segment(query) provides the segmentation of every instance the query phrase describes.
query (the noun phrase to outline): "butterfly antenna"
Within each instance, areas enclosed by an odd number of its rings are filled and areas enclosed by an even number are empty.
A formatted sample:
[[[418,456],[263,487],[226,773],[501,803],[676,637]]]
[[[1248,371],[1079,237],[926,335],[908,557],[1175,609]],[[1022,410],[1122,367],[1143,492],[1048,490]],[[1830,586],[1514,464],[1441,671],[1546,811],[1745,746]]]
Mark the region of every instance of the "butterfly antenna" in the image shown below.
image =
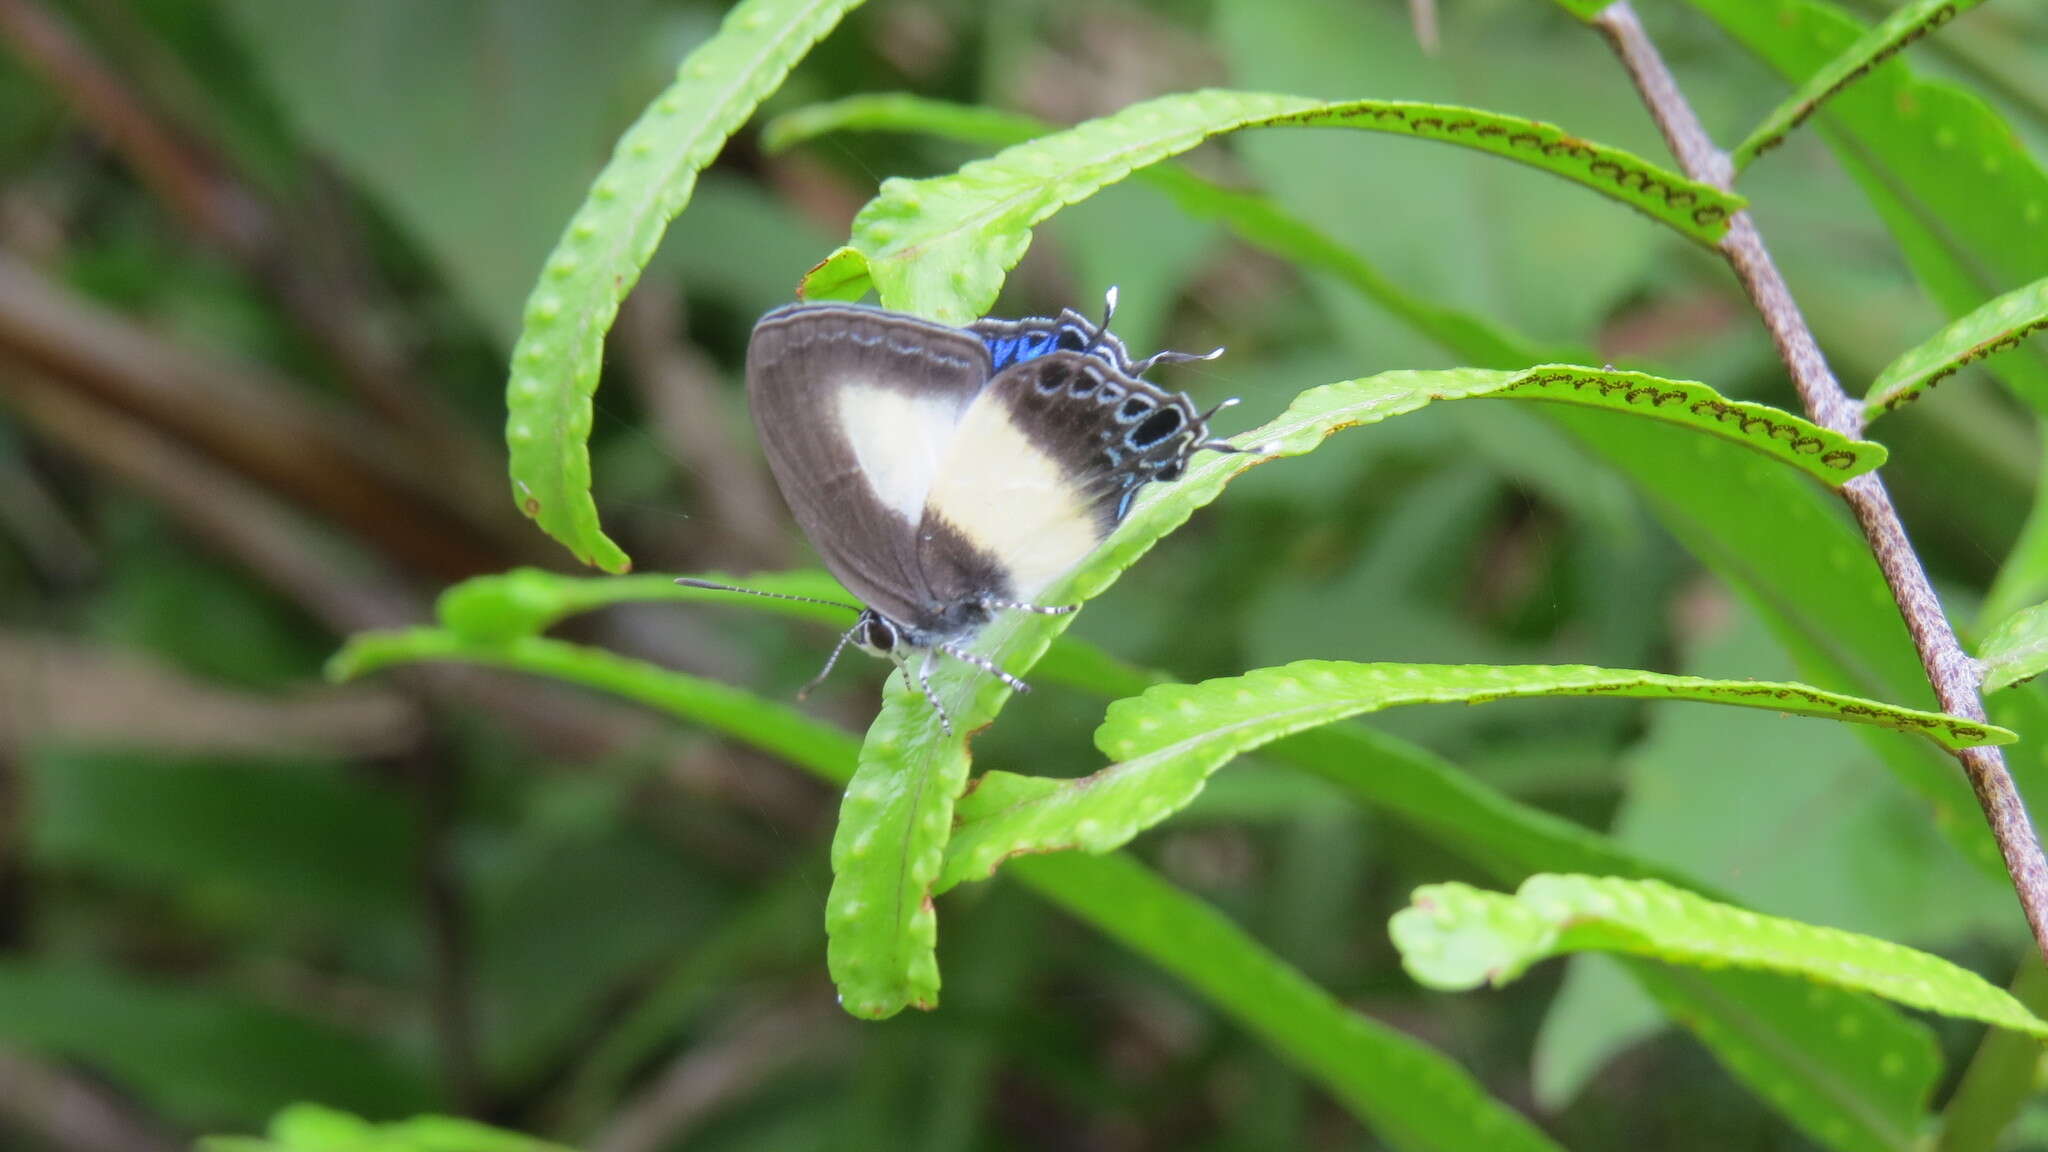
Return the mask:
[[[859,607],[837,601],[798,595],[778,593],[740,587],[692,578],[676,578],[674,583],[682,586],[735,593],[836,607],[856,612],[862,611]]]
[[[860,620],[851,628],[844,632],[828,657],[820,672],[798,690],[796,697],[799,701],[803,700],[827,678],[846,647],[853,638],[866,624],[866,620]]]

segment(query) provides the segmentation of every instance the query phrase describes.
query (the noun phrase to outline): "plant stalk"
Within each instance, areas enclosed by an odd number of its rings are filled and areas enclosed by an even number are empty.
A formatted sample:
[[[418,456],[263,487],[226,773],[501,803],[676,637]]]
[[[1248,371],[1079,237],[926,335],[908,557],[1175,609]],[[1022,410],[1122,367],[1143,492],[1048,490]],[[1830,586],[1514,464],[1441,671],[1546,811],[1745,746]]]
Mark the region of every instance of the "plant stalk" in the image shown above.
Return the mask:
[[[1964,652],[1877,472],[1849,480],[1840,489],[1868,542],[1903,617],[1940,706],[1949,713],[1983,721],[1979,665]],[[1747,211],[1734,214],[1719,247],[1743,284],[1766,327],[1812,420],[1846,436],[1862,436],[1863,408],[1845,392],[1833,374]],[[1692,178],[1726,190],[1732,184],[1733,166],[1707,135],[1627,0],[1620,0],[1603,10],[1593,21],[1611,43],[1684,171]],[[1994,836],[2038,947],[2048,960],[2048,862],[1999,748],[1977,747],[1956,752]]]

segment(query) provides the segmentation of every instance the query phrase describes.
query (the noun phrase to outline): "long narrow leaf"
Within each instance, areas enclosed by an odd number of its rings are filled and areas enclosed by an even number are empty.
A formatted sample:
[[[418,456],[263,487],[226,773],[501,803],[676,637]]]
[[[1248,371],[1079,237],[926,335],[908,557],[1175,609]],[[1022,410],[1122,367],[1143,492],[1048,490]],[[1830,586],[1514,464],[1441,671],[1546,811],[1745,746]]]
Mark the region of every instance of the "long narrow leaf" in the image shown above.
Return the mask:
[[[1947,325],[1931,339],[1899,356],[1876,376],[1864,400],[1866,416],[1880,415],[1917,399],[1942,380],[1970,364],[2019,345],[2029,334],[2048,326],[2048,276],[1999,297]]]
[[[1458,107],[1386,101],[1325,102],[1290,96],[1210,90],[1158,98],[970,163],[954,174],[923,180],[890,180],[856,219],[850,248],[865,257],[869,277],[885,305],[957,324],[976,318],[993,302],[1004,274],[1029,247],[1032,225],[1146,165],[1177,155],[1218,134],[1251,127],[1291,126],[1352,128],[1437,139],[1504,156],[1563,176],[1617,198],[1704,244],[1715,242],[1742,201],[1619,150],[1586,143],[1551,125]],[[806,295],[844,297],[863,287],[844,258],[831,263],[831,274],[806,281]]]
[[[1897,53],[1983,0],[1914,0],[1895,11],[1804,81],[1792,95],[1767,116],[1733,152],[1731,158],[1738,170],[1781,142],[1824,103]]]
[[[265,1139],[217,1137],[201,1141],[197,1152],[574,1152],[569,1148],[519,1133],[491,1127],[462,1117],[420,1116],[385,1124],[374,1124],[353,1115],[322,1106],[299,1103],[275,1116]]]
[[[384,668],[410,663],[454,661],[528,672],[599,688],[740,738],[825,777],[843,781],[858,748],[853,736],[814,721],[792,708],[721,684],[601,650],[543,637],[525,636],[504,640],[488,640],[440,629],[418,628],[400,631],[363,633],[353,637],[327,664],[330,679],[347,680]]]
[[[1887,999],[1919,1009],[1983,1022],[2048,1040],[2048,1026],[2006,992],[1939,957],[1871,937],[1750,912],[1654,881],[1568,875],[1540,875],[1527,880],[1512,897],[1451,883],[1417,888],[1410,907],[1395,915],[1390,928],[1407,968],[1418,980],[1435,988],[1457,989],[1510,982],[1541,959],[1583,950],[1609,951],[1709,969],[1731,966],[1780,972]]]
[[[1242,753],[1295,733],[1363,713],[1415,703],[1469,703],[1552,694],[1704,701],[1865,723],[1920,733],[1948,746],[2010,741],[2012,733],[1961,718],[1895,707],[1793,684],[1714,680],[1643,672],[1560,666],[1507,667],[1358,664],[1334,661],[1302,661],[1196,685],[1163,685],[1112,705],[1095,743],[1116,762],[1092,775],[1069,781],[990,772],[960,807],[960,826],[952,840],[941,886],[987,875],[1011,856],[1072,848],[1099,853],[1114,849],[1191,802],[1211,773]]]
[[[1580,348],[1543,348],[1481,317],[1427,301],[1402,287],[1320,229],[1260,194],[1227,188],[1174,163],[1164,162],[1139,170],[1138,177],[1164,193],[1191,217],[1219,222],[1246,243],[1293,262],[1333,274],[1470,366],[1515,369],[1544,361],[1575,361],[1589,358]],[[920,133],[1000,148],[1058,131],[1055,126],[1022,115],[903,94],[857,96],[802,108],[771,121],[763,135],[770,148],[785,148],[833,131],[892,131]],[[849,249],[845,265],[814,273],[817,294],[833,297],[861,290],[840,279],[860,257]]]
[[[1370,1117],[1375,1133],[1392,1148],[1415,1152],[1427,1150],[1541,1150],[1558,1148],[1523,1117],[1485,1095],[1465,1072],[1442,1055],[1348,1007],[1268,953],[1227,918],[1178,891],[1125,856],[1091,858],[1068,855],[1022,862],[1018,878],[1109,936],[1147,956],[1242,1022],[1288,1061],[1325,1084],[1358,1115]]]
[[[523,511],[585,563],[615,572],[627,570],[631,561],[601,530],[591,491],[587,443],[605,336],[625,296],[656,249],[667,223],[689,203],[698,173],[714,159],[724,143],[793,67],[859,0],[745,0],[727,15],[718,33],[684,59],[675,82],[657,98],[626,133],[549,257],[528,302],[508,381],[506,431],[515,501]]]

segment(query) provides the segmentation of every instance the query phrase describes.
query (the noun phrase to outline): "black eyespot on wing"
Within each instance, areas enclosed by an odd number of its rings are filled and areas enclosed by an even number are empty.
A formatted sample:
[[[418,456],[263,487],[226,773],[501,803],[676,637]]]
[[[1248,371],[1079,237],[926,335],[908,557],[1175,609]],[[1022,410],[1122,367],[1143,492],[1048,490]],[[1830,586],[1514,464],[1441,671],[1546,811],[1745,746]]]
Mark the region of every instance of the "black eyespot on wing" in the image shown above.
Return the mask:
[[[1161,408],[1137,426],[1129,433],[1127,440],[1133,447],[1144,448],[1160,442],[1180,429],[1183,419],[1182,413],[1174,405]]]
[[[1119,411],[1117,417],[1120,422],[1128,423],[1135,420],[1146,412],[1150,410],[1151,404],[1142,397],[1135,396],[1125,402]]]
[[[1076,369],[1069,384],[1069,394],[1077,398],[1085,398],[1093,395],[1103,383],[1103,378],[1093,365],[1083,364]]]
[[[1161,468],[1154,473],[1151,479],[1163,482],[1171,482],[1180,478],[1185,469],[1185,459],[1176,459]]]
[[[1070,326],[1062,326],[1059,332],[1057,343],[1059,349],[1070,351],[1081,351],[1088,346],[1088,334]]]

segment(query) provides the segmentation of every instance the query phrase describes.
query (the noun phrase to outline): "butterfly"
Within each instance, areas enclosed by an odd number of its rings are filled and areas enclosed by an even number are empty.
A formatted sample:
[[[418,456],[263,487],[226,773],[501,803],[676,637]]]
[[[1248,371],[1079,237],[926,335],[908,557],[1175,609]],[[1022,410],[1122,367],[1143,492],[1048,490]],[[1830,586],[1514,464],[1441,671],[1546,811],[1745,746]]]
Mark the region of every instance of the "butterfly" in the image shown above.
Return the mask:
[[[1137,361],[1108,329],[1117,298],[1111,288],[1100,323],[1065,308],[1057,318],[983,319],[961,328],[874,307],[834,303],[796,304],[768,312],[753,329],[746,360],[748,403],[768,464],[796,520],[833,575],[863,602],[858,614],[811,685],[823,680],[848,644],[893,661],[920,686],[949,735],[951,722],[929,680],[932,660],[942,654],[984,670],[1019,692],[1029,687],[966,645],[1000,611],[1067,614],[1079,607],[1034,602],[1109,536],[1146,483],[1177,480],[1197,451],[1250,452],[1209,436],[1208,418],[1233,400],[1199,413],[1189,397],[1141,379],[1154,365],[1220,356],[1162,352]],[[684,579],[686,585],[753,592]]]

